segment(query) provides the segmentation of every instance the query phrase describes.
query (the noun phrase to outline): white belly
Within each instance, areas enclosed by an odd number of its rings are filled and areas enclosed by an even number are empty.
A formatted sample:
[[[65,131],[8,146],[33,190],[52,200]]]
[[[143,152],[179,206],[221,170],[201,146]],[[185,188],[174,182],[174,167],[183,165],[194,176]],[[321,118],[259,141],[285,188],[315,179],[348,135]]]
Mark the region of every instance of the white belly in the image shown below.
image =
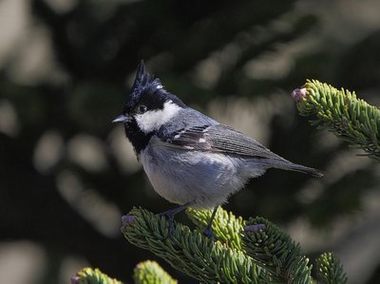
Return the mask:
[[[140,155],[140,160],[149,179],[157,193],[164,198],[173,203],[179,204],[192,203],[192,207],[206,208],[210,208],[224,203],[229,195],[242,188],[249,177],[243,171],[239,171],[240,160],[215,153],[207,153],[207,158],[205,152],[191,151],[181,151],[164,145],[160,142],[153,140]]]

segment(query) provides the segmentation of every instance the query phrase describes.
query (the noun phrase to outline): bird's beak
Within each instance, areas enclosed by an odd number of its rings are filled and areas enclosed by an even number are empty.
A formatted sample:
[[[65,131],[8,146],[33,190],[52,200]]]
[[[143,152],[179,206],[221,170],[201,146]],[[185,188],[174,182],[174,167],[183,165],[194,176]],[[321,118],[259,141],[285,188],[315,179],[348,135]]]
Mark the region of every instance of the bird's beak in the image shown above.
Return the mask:
[[[130,117],[126,115],[122,114],[118,116],[111,122],[114,123],[127,123],[130,119]]]

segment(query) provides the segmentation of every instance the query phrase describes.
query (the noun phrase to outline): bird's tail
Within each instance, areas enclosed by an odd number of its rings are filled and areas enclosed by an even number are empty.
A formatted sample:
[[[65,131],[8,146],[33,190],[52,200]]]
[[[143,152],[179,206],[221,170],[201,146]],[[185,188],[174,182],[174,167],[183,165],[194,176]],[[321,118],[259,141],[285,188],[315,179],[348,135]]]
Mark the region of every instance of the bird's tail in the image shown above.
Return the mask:
[[[311,176],[316,177],[323,177],[323,173],[321,171],[314,168],[309,167],[298,164],[293,163],[289,161],[285,160],[286,162],[277,164],[273,167],[285,170],[295,171],[300,172],[311,175]]]

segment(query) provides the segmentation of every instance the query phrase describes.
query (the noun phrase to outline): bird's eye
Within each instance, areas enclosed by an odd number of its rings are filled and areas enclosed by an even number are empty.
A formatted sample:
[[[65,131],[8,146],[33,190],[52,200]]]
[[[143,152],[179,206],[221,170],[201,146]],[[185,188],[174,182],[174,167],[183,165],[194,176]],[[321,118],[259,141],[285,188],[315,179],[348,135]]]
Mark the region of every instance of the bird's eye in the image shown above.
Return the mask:
[[[136,110],[137,112],[137,113],[141,114],[146,112],[147,111],[147,107],[144,105],[139,105]]]

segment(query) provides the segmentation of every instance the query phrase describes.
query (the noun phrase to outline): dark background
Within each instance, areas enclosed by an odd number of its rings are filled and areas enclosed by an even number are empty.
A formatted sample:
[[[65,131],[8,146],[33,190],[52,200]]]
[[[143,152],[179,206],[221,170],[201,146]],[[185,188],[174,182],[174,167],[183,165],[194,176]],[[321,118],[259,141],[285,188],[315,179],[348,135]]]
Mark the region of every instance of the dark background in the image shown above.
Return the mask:
[[[125,281],[130,281],[135,264],[146,259],[157,259],[154,255],[130,245],[120,234],[120,216],[135,206],[142,206],[156,212],[168,209],[171,205],[155,194],[135,158],[121,127],[112,125],[111,121],[120,111],[139,60],[144,59],[149,70],[159,76],[167,88],[192,106],[255,137],[275,152],[293,161],[319,168],[325,172],[325,177],[317,180],[301,174],[274,170],[251,182],[245,190],[233,196],[225,208],[245,217],[261,215],[278,224],[298,241],[312,259],[321,251],[332,250],[341,258],[352,283],[378,283],[380,279],[380,170],[378,162],[356,155],[362,152],[347,145],[328,132],[311,127],[306,119],[299,117],[289,93],[310,78],[353,90],[372,104],[378,105],[380,100],[380,1],[161,1],[115,0],[104,1],[56,0],[35,1],[1,0],[0,5],[0,283],[67,283],[71,275],[86,265],[98,267],[108,274]],[[159,259],[161,264],[183,283],[194,283]],[[179,220],[188,222],[183,215]]]

